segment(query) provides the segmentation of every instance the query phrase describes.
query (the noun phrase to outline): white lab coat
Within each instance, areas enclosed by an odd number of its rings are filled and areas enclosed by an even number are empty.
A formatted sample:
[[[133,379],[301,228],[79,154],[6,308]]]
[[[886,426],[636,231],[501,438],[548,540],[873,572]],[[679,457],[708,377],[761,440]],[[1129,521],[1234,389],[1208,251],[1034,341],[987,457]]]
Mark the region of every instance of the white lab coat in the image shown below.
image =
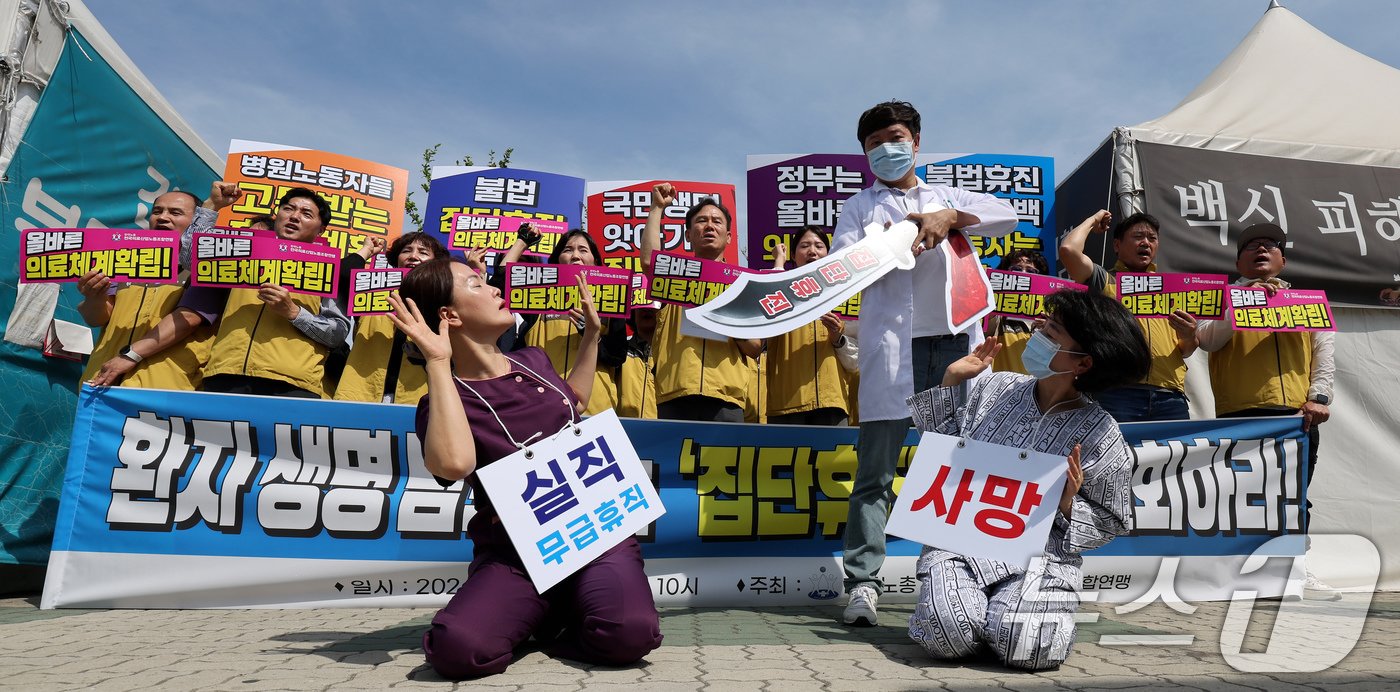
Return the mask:
[[[905,400],[913,395],[912,338],[947,334],[945,277],[946,263],[942,252],[929,251],[918,256],[914,270],[893,270],[863,291],[859,322],[860,416],[862,421],[899,420],[910,416]],[[1018,222],[1017,214],[1008,202],[988,194],[923,183],[903,192],[879,181],[846,201],[834,234],[833,253],[860,240],[868,223],[894,223],[932,203],[977,216],[981,223],[961,229],[965,234],[998,237],[1013,232]],[[969,348],[982,342],[980,319],[964,331],[969,334]]]

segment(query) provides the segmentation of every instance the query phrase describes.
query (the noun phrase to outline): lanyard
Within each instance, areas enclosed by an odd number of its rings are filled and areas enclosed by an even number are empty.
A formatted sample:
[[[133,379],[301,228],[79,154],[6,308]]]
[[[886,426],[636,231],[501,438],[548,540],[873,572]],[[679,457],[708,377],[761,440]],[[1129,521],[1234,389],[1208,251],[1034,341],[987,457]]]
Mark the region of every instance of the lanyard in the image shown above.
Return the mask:
[[[1051,406],[1045,413],[1040,415],[1033,427],[1020,454],[1021,459],[1028,458],[1028,451],[1042,451],[1034,448],[1045,420],[1059,407],[1078,402],[1088,403],[1086,398],[1082,393],[1076,398],[1060,402]],[[965,446],[965,441],[970,438],[970,430],[972,426],[974,412],[971,406],[964,403],[961,427],[962,433],[961,438],[956,445],[961,448]],[[1030,395],[1034,399],[1033,389]]]
[[[493,416],[511,443],[519,449],[525,451],[527,459],[532,458],[533,454],[527,447],[534,439],[541,436],[544,432],[537,432],[526,439],[523,443],[516,440],[489,402],[465,381],[453,374],[455,380],[478,398]],[[506,359],[516,366],[533,376],[537,381],[555,390],[560,396],[569,411],[570,420],[550,437],[570,428],[574,428],[575,434],[579,434],[576,424],[578,417],[576,407],[569,403],[568,397],[548,380],[540,376],[527,366],[511,358],[507,354]]]

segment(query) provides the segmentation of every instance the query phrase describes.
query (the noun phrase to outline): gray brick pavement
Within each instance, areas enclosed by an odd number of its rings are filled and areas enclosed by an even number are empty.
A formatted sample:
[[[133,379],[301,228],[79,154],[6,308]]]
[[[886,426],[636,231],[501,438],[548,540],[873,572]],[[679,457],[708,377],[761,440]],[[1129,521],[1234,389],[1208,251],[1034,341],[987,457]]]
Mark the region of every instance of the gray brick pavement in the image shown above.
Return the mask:
[[[528,648],[504,675],[457,684],[440,678],[424,664],[418,640],[432,614],[429,610],[365,609],[205,611],[37,610],[34,599],[0,599],[0,687],[29,690],[350,690],[354,689],[615,690],[842,690],[858,691],[931,689],[1094,690],[1177,687],[1224,692],[1252,690],[1400,690],[1400,594],[1376,594],[1357,647],[1337,665],[1320,673],[1242,673],[1228,666],[1219,648],[1226,604],[1202,604],[1194,614],[1181,614],[1159,603],[1129,614],[1117,614],[1111,605],[1088,604],[1083,613],[1099,615],[1098,622],[1082,623],[1073,655],[1059,670],[1035,674],[1008,671],[983,662],[942,663],[929,659],[903,633],[910,606],[883,607],[880,627],[852,630],[834,622],[840,608],[726,609],[663,609],[664,646],[637,667],[609,668],[553,659]],[[1246,651],[1263,651],[1269,640],[1277,603],[1259,603],[1245,638]],[[1194,635],[1190,646],[1106,645],[1101,636]],[[1309,635],[1344,624],[1340,618]]]

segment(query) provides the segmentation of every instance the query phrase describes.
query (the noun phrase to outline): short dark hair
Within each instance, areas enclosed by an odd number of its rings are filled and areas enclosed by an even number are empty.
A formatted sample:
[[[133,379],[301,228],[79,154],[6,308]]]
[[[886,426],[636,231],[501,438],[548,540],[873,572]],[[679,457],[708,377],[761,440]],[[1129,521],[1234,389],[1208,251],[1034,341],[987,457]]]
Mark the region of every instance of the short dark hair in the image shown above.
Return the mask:
[[[1015,249],[1003,256],[998,266],[999,270],[1009,271],[1011,267],[1023,258],[1029,259],[1032,264],[1036,267],[1037,273],[1044,274],[1048,274],[1048,262],[1042,253],[1028,249]]]
[[[436,237],[426,232],[416,231],[403,234],[388,247],[386,254],[390,266],[398,267],[398,255],[411,244],[416,242],[428,248],[432,254],[432,259],[440,259],[448,257],[450,253]]]
[[[296,187],[287,191],[278,203],[279,208],[289,203],[289,201],[298,198],[306,198],[311,200],[317,207],[323,228],[330,225],[331,218],[331,208],[329,204],[321,195],[310,189],[303,187]]]
[[[198,196],[190,192],[183,190],[172,190],[164,194],[178,194],[186,196],[192,200],[194,209],[198,209],[203,204],[203,200]]]
[[[1045,297],[1046,312],[1053,317],[1093,360],[1090,369],[1075,379],[1075,387],[1082,392],[1095,393],[1114,387],[1140,382],[1148,375],[1151,365],[1151,356],[1142,330],[1125,307],[1116,300],[1100,293],[1065,289]]]
[[[556,242],[548,260],[548,264],[557,264],[560,256],[563,250],[570,240],[574,237],[580,236],[585,238],[594,259],[593,265],[597,265],[601,263],[600,249],[590,234],[581,228],[574,228],[562,235]]]
[[[436,332],[440,324],[439,312],[442,307],[450,305],[452,301],[454,282],[450,266],[457,260],[453,258],[438,258],[423,263],[405,275],[399,288],[400,295],[406,302],[411,299],[422,315],[425,323],[431,331]]]
[[[1113,239],[1118,240],[1131,228],[1141,223],[1145,223],[1151,227],[1154,232],[1160,233],[1160,222],[1152,215],[1140,212],[1131,215],[1125,218],[1116,225],[1113,231]]]
[[[248,227],[259,224],[263,224],[269,229],[273,228],[275,221],[273,216],[266,214],[261,214],[248,218]]]
[[[732,230],[733,224],[732,215],[730,211],[724,206],[719,197],[715,196],[709,196],[703,198],[696,202],[690,207],[685,216],[685,225],[688,230],[694,217],[706,206],[714,206],[720,210],[726,220],[726,227]]]
[[[891,100],[876,105],[863,113],[858,121],[857,134],[858,143],[863,147],[866,138],[872,133],[892,125],[903,124],[915,135],[920,133],[921,118],[919,112],[910,103],[903,101]]]
[[[824,227],[813,225],[808,225],[802,227],[793,237],[793,247],[788,250],[795,251],[796,246],[800,243],[803,237],[808,234],[814,234],[820,239],[828,252],[830,251],[830,239]]]

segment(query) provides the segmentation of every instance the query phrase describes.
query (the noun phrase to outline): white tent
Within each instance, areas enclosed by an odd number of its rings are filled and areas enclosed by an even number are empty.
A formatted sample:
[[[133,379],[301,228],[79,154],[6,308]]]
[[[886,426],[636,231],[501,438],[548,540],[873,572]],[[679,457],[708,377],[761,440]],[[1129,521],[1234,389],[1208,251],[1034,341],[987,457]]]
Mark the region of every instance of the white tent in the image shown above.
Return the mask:
[[[75,407],[79,363],[43,356],[38,349],[55,317],[77,323],[76,290],[53,284],[18,284],[19,232],[34,227],[128,227],[142,224],[154,196],[176,188],[204,194],[223,162],[158,93],[79,0],[0,0],[0,106],[0,171],[0,222],[5,238],[0,245],[0,321],[5,337],[0,343],[0,373],[8,392],[0,406],[0,564],[43,565],[47,557]]]
[[[1332,39],[1277,3],[1273,3],[1235,49],[1172,112],[1134,126],[1118,128],[1058,189],[1060,216],[1071,225],[1109,202],[1105,197],[1111,191],[1121,215],[1144,210],[1148,201],[1139,145],[1145,143],[1358,166],[1400,168],[1400,70],[1369,58]],[[1331,420],[1322,427],[1318,470],[1309,490],[1314,505],[1312,533],[1355,533],[1373,540],[1382,555],[1381,588],[1400,589],[1400,522],[1394,521],[1394,499],[1400,496],[1400,409],[1390,397],[1400,389],[1400,310],[1334,308],[1339,331],[1336,342],[1337,379]],[[1214,415],[1204,353],[1189,361],[1188,390],[1196,417]],[[1321,554],[1316,550],[1309,554],[1308,567],[1339,586],[1359,582],[1362,575],[1348,573],[1348,556]],[[1161,252],[1170,253],[1172,240],[1168,237]]]

